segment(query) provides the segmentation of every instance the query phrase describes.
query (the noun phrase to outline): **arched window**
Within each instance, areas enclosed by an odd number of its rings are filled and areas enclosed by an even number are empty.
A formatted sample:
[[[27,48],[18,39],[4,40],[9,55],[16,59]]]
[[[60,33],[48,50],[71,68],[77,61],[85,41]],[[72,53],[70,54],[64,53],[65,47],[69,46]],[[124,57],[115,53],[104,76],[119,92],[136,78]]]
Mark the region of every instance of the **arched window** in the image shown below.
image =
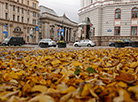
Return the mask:
[[[121,10],[120,9],[116,9],[115,12],[115,19],[121,19]]]
[[[21,28],[17,27],[14,29],[14,31],[19,32],[21,32]]]
[[[132,18],[137,18],[138,16],[138,8],[133,8],[132,11]]]

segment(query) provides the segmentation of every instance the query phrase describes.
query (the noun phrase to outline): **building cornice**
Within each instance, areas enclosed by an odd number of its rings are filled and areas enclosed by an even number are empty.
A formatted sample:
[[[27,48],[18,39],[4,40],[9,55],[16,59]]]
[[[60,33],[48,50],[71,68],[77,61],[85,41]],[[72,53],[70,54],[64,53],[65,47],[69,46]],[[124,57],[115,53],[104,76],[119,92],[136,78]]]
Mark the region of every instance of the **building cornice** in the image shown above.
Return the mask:
[[[103,4],[94,6],[96,5],[94,4],[100,3],[104,3],[108,1],[98,1],[94,3],[84,7],[80,9],[79,8],[79,12],[89,8],[92,6],[96,7],[97,6],[101,6],[114,5],[120,5],[133,4],[138,3],[138,1],[126,2],[115,3]]]
[[[42,23],[50,23],[45,20],[51,21],[55,21],[54,22],[58,23],[58,25],[62,25],[61,26],[63,25],[66,26],[66,25],[70,26],[77,27],[77,24],[68,23],[64,21],[59,19],[59,20],[54,19],[50,17],[41,17],[40,19]]]
[[[91,6],[92,5],[94,4],[89,5],[89,6],[85,7],[84,8],[79,10],[78,14],[80,15],[80,14],[88,12],[93,9],[101,8],[108,7],[113,6],[111,7],[116,6],[114,7],[119,6],[133,5],[138,5],[138,1],[134,1],[136,2],[127,2],[123,3],[125,2],[119,3],[111,3],[103,5],[99,5],[92,7]],[[102,2],[104,2],[103,0]],[[99,2],[99,1],[98,0],[98,2]]]

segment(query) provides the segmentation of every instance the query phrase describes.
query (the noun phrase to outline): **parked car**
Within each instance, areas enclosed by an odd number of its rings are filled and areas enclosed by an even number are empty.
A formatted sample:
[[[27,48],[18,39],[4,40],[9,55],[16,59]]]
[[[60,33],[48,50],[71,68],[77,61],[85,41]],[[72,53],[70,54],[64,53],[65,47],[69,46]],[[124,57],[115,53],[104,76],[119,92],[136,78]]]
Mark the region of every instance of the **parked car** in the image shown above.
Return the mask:
[[[78,42],[76,42],[72,45],[75,47],[82,47],[83,46],[92,47],[96,46],[96,43],[91,40],[87,39],[83,40],[82,40]]]
[[[21,45],[25,44],[25,39],[24,41],[23,37],[8,37],[0,44],[4,46],[8,45],[8,46],[12,45],[16,46],[17,45],[21,46]]]
[[[48,43],[48,47],[56,47],[56,42],[50,39],[41,39],[38,44],[38,46],[42,46],[39,44],[41,44],[44,43],[42,44]]]
[[[123,42],[125,46],[131,46],[132,44],[130,43],[134,42],[130,39],[120,39],[119,41]],[[115,43],[117,42],[111,42],[110,41],[109,46],[115,46]]]

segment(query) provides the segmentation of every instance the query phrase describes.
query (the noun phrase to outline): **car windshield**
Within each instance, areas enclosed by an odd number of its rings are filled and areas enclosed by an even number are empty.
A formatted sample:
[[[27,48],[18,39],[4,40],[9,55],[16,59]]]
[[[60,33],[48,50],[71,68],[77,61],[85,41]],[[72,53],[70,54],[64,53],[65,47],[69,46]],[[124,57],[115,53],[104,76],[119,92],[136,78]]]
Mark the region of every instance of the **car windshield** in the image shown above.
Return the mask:
[[[124,39],[125,42],[131,42],[131,40],[129,39]]]
[[[9,41],[10,39],[10,37],[9,37],[5,39],[5,41]]]
[[[81,40],[80,43],[84,42],[84,40]]]
[[[48,39],[43,39],[40,41],[47,41],[48,42],[52,40]]]
[[[89,42],[91,40],[85,40],[85,42]]]

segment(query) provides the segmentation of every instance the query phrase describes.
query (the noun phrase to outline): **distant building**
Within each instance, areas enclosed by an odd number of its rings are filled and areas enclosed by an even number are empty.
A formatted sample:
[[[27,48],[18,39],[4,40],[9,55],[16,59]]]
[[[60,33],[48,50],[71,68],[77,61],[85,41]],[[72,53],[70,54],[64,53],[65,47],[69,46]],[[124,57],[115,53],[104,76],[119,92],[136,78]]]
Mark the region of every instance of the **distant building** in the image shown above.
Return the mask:
[[[123,39],[127,39],[138,40],[138,0],[81,0],[81,7],[78,13],[79,15],[79,23],[81,24],[84,20],[84,19],[88,17],[90,20],[92,24],[92,27],[90,27],[91,35],[91,39],[97,42],[97,45],[108,45],[108,43],[116,40]],[[80,36],[84,34],[84,28],[81,28],[80,26],[79,30]]]
[[[37,43],[38,41],[38,31],[35,30],[36,26],[38,26],[37,23],[37,15],[39,12],[38,6],[39,2],[36,0],[0,0],[0,42],[2,42],[6,37],[11,36],[17,36],[24,37],[26,43]]]
[[[58,39],[59,41],[59,36],[58,34],[61,29],[64,29],[64,37],[65,41],[69,42],[74,41],[75,41],[77,30],[77,25],[78,25],[77,23],[70,20],[65,14],[62,16],[58,16],[54,10],[46,7],[44,6],[39,6],[40,12],[40,18],[41,30],[40,34],[41,32],[41,38],[48,38],[48,39],[50,38],[57,41]]]

